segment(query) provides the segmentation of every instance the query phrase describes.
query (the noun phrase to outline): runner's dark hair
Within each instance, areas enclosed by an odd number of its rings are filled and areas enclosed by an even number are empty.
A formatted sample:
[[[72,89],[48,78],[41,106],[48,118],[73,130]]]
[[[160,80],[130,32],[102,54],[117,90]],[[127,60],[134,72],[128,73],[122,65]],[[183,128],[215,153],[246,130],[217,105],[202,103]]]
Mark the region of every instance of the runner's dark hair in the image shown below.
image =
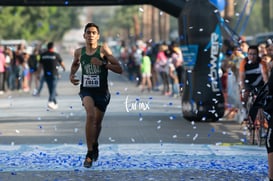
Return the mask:
[[[95,27],[100,35],[100,31],[98,26],[94,23],[87,23],[85,26],[84,31],[85,33],[87,29],[91,27]]]

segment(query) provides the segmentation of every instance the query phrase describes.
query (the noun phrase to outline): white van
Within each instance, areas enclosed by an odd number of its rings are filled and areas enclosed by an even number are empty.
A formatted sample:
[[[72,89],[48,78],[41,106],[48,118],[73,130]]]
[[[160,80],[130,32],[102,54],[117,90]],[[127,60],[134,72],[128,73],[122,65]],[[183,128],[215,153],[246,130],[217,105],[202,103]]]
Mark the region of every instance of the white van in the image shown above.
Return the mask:
[[[21,44],[27,45],[27,44],[26,40],[20,39],[15,39],[11,40],[0,40],[0,45],[4,46],[8,46],[9,47],[13,50],[16,50],[17,46]]]

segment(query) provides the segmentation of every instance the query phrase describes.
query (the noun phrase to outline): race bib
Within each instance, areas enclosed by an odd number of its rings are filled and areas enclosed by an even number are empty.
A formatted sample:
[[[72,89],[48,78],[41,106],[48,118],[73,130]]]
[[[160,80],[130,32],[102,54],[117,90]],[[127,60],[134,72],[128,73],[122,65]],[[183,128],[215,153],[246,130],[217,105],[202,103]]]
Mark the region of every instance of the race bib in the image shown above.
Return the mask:
[[[100,80],[99,75],[83,75],[83,87],[99,87],[100,85]]]

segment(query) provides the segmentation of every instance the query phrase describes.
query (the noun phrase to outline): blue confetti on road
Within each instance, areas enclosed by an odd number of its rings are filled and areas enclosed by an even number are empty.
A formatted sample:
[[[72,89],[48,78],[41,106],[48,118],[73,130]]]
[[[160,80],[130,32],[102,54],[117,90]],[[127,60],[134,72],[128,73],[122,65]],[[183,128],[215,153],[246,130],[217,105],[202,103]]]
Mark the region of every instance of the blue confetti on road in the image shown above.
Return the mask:
[[[128,145],[114,144],[108,145],[100,145],[100,157],[91,169],[96,170],[111,170],[138,169],[142,170],[167,169],[188,169],[192,168],[204,170],[225,170],[247,172],[265,173],[267,169],[267,159],[265,149],[260,147],[244,146],[225,146],[203,145],[163,144],[130,144]],[[77,145],[0,145],[0,171],[21,171],[30,170],[34,171],[39,170],[58,170],[83,170],[82,163],[85,157],[86,149],[86,145]]]

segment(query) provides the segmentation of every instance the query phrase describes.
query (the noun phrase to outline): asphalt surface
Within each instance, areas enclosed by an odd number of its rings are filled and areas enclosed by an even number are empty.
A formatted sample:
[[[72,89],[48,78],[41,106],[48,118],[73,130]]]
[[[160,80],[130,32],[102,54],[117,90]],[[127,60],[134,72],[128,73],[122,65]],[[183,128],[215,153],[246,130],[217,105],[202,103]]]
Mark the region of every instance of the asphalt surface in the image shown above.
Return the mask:
[[[78,95],[79,87],[71,85],[68,80],[68,72],[63,72],[57,89],[58,95],[57,100],[60,107],[56,110],[47,109],[47,89],[45,85],[40,97],[33,97],[31,93],[17,92],[8,92],[0,96],[0,181],[5,180],[99,180],[176,180],[265,180],[267,173],[266,151],[264,146],[250,145],[247,141],[247,130],[235,120],[222,119],[217,122],[197,122],[185,120],[181,113],[181,99],[164,96],[157,91],[150,93],[146,92],[141,93],[135,82],[129,82],[124,75],[110,74],[109,83],[111,94],[111,100],[104,119],[100,140],[100,158],[91,169],[86,169],[81,166],[86,150],[84,134],[85,114]],[[74,157],[79,158],[72,162]]]

